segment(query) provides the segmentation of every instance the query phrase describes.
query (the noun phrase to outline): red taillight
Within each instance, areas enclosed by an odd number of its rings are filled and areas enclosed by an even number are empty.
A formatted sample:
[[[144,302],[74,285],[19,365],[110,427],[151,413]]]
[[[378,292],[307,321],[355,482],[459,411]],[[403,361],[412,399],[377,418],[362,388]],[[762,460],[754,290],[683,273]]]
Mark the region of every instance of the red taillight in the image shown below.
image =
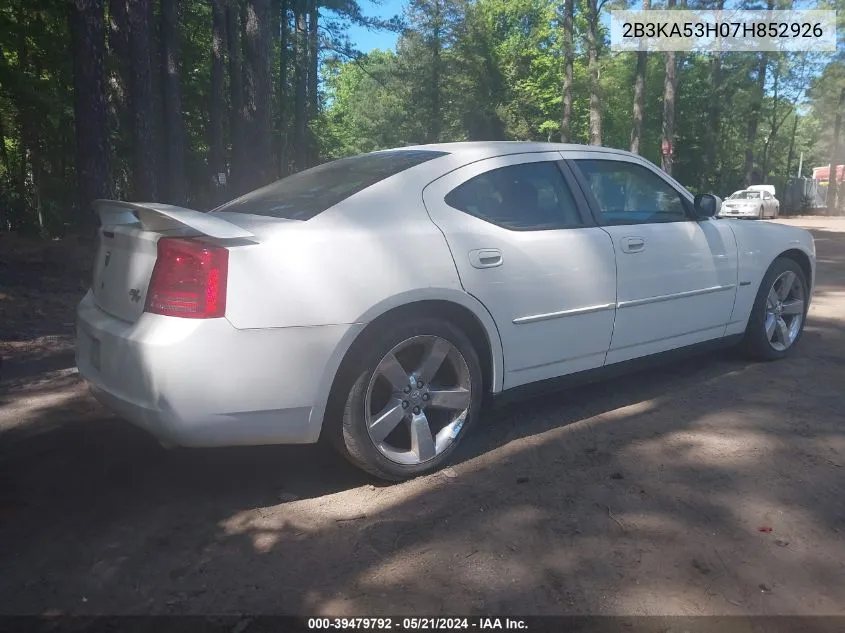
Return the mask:
[[[228,250],[222,247],[206,244],[196,240],[179,238],[160,238],[157,245],[157,258],[150,281],[145,308],[146,312],[170,316],[189,318],[210,318],[221,317],[225,314],[228,265]]]

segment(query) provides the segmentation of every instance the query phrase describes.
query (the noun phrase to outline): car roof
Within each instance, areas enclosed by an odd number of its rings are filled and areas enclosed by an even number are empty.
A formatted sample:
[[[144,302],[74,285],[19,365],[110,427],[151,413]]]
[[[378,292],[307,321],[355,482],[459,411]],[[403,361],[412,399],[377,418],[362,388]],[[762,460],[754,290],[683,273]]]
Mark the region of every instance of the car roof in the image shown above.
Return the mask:
[[[415,145],[398,148],[392,150],[424,150],[446,152],[453,155],[475,159],[520,153],[559,151],[584,151],[600,153],[609,153],[630,156],[636,155],[623,150],[599,146],[527,141],[469,141],[465,142],[459,142]]]

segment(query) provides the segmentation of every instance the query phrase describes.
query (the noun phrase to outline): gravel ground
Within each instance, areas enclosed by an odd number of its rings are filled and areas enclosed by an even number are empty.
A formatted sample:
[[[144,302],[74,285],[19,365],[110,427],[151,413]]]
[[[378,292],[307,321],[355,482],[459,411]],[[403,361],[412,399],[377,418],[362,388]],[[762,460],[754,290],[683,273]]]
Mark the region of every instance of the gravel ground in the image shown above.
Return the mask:
[[[845,219],[806,218],[783,221],[813,229],[819,257],[818,285],[804,337],[790,360],[755,365],[721,353],[511,406],[478,422],[452,469],[391,487],[372,481],[320,446],[166,451],[142,432],[113,417],[90,398],[73,370],[73,303],[79,298],[87,272],[68,266],[61,242],[29,257],[35,270],[0,247],[0,354],[5,357],[0,402],[0,614],[43,613],[117,614],[282,613],[339,615],[412,614],[617,614],[622,615],[845,614],[845,286]],[[89,259],[86,247],[76,247],[75,262]]]

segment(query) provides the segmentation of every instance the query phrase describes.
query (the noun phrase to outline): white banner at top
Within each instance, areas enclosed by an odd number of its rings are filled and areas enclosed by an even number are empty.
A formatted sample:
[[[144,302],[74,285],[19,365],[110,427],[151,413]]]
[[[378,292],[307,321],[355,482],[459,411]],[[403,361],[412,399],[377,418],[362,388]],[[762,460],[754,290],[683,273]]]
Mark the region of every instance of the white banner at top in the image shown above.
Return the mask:
[[[728,10],[718,11],[696,10],[641,10],[610,11],[610,29],[611,51],[709,51],[836,52],[836,12],[827,10]]]

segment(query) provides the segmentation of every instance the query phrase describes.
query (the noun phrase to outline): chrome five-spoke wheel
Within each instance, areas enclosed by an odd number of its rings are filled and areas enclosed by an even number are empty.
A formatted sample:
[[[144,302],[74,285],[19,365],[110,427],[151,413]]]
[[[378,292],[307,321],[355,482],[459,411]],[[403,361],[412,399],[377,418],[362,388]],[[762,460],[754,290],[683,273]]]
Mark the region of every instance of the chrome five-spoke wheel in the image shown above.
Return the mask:
[[[804,285],[795,272],[788,270],[778,276],[771,286],[766,299],[765,317],[764,326],[767,339],[772,348],[778,351],[785,351],[794,343],[801,331],[805,313],[805,290]]]
[[[752,310],[741,346],[749,357],[760,360],[776,360],[784,357],[792,351],[803,332],[810,298],[810,276],[798,261],[790,257],[780,256],[772,263],[759,286]]]
[[[358,346],[349,353],[349,365],[342,371],[349,382],[337,384],[338,395],[344,394],[343,413],[338,434],[328,428],[327,435],[350,461],[372,474],[386,480],[399,481],[434,472],[448,462],[478,416],[483,400],[484,376],[476,347],[462,328],[447,319],[436,316],[399,313],[386,322],[373,326],[360,337]]]
[[[367,433],[378,451],[391,462],[407,465],[423,464],[439,456],[454,442],[466,420],[472,399],[472,381],[467,361],[459,349],[446,339],[433,335],[419,335],[407,339],[392,348],[379,362],[367,386],[363,403]]]

